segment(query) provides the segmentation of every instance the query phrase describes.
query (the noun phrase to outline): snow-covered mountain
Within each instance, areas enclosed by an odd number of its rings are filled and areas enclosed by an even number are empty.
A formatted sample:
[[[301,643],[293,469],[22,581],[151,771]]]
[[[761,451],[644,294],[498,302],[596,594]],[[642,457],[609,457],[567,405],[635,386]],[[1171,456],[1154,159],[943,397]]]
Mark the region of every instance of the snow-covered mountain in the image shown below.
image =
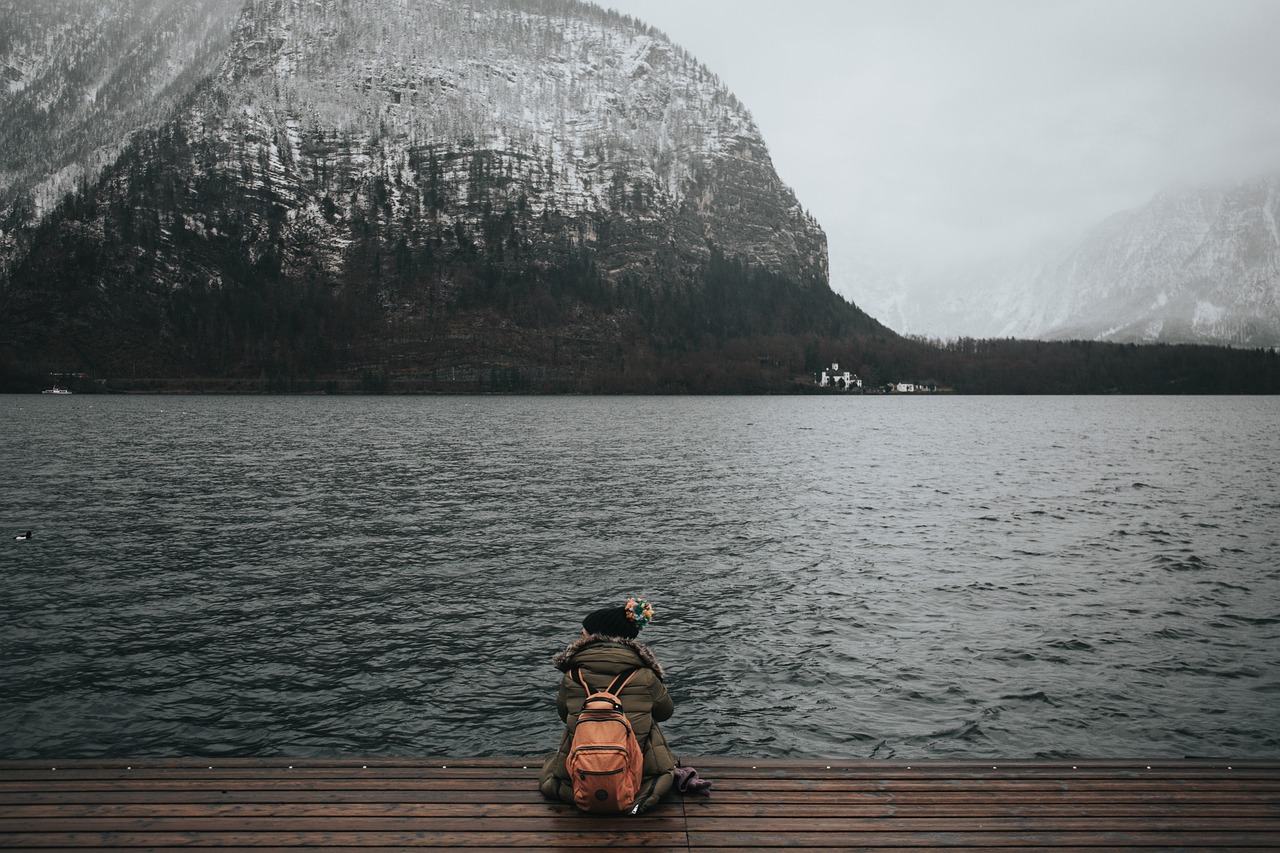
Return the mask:
[[[1229,187],[1190,188],[1163,192],[1143,209],[1114,216],[1083,237],[1039,283],[1037,297],[1047,302],[1058,294],[1055,312],[1046,315],[1045,336],[1053,338],[1091,338],[1131,342],[1155,341],[1217,343],[1236,346],[1280,346],[1280,174],[1266,178]]]
[[[300,347],[331,367],[357,350],[377,362],[438,366],[463,338],[510,354],[545,349],[546,329],[571,325],[596,348],[677,314],[692,333],[699,309],[715,307],[700,327],[763,333],[836,319],[875,325],[828,289],[826,236],[775,173],[763,138],[746,110],[710,71],[651,27],[578,0],[207,0],[178,4],[157,0],[61,0],[57,10],[0,22],[0,59],[8,84],[0,124],[26,147],[0,182],[1,292],[9,309],[0,344],[66,361],[87,359],[98,372],[150,360],[156,369],[248,371],[275,352],[295,370]],[[717,283],[733,269],[744,290],[722,294]]]
[[[46,0],[0,4],[0,117],[0,212],[21,222],[48,212],[70,192],[93,180],[119,156],[131,132],[166,118],[177,102],[222,59],[239,7],[239,0]]]
[[[411,194],[433,178],[414,152],[436,152],[436,177],[451,187],[458,208],[516,205],[533,218],[549,214],[642,223],[696,253],[710,240],[728,255],[742,255],[788,275],[826,277],[825,236],[774,173],[763,139],[747,112],[707,69],[656,31],[622,16],[570,0],[419,0],[347,0],[341,3],[249,0],[213,97],[231,99],[230,108],[207,100],[187,115],[192,129],[224,139],[251,138],[261,143],[258,155],[277,176],[296,170],[306,179],[345,160],[363,161],[365,176],[389,179],[400,188],[389,197],[393,213],[403,213]],[[306,148],[331,131],[340,135],[321,162]],[[613,256],[604,265],[614,274],[634,264],[633,259]],[[585,220],[580,240],[599,240]]]
[[[1280,346],[1280,174],[1227,186],[1183,187],[1162,192],[1144,207],[1112,216],[1067,246],[969,266],[926,279],[907,279],[894,299],[902,320],[899,330],[942,337],[1004,337],[1216,344],[1253,347]]]

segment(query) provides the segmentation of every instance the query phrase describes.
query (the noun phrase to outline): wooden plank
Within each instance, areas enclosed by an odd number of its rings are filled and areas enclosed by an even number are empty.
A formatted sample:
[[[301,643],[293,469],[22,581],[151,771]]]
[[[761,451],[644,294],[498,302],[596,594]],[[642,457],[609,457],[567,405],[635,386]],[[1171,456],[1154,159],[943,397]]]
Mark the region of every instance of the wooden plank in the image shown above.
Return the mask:
[[[1043,853],[1050,849],[1055,853],[1105,853],[1116,848],[1080,847],[1023,847],[1013,844],[996,847],[980,847],[973,845],[963,848],[967,853]],[[1207,849],[1211,849],[1213,853],[1258,853],[1258,847],[1161,847],[1147,849],[1157,849],[1159,853],[1202,853]],[[760,847],[697,847],[690,850],[713,850],[717,853],[754,853]],[[874,849],[878,853],[920,853],[920,846],[914,847],[880,847],[863,849]],[[852,848],[846,847],[805,847],[805,853],[845,853]]]
[[[1013,837],[997,832],[946,832],[926,833],[884,830],[868,832],[784,832],[689,833],[690,850],[716,850],[728,846],[757,850],[782,848],[809,849],[827,847],[850,849],[898,847],[920,849],[1024,846],[1031,848],[1071,846],[1115,851],[1130,848],[1157,848],[1162,851],[1180,848],[1208,848],[1216,851],[1228,846],[1275,850],[1280,842],[1280,834],[1247,832],[1161,833],[1034,832]]]
[[[480,796],[470,791],[410,791],[399,789],[370,790],[338,789],[321,791],[307,790],[283,791],[215,790],[158,790],[42,791],[0,794],[0,805],[111,803],[282,803],[382,803],[469,804],[485,803],[538,804],[541,808],[568,809],[572,807],[546,801],[539,792],[530,788],[520,788],[507,791],[489,791]]]
[[[122,833],[145,830],[150,833],[222,833],[232,830],[268,835],[345,832],[468,833],[478,829],[510,835],[550,833],[617,833],[618,820],[579,819],[575,816],[519,817],[417,817],[411,816],[211,817],[194,815],[171,817],[57,817],[57,830],[75,833]],[[963,833],[1003,833],[1026,837],[1041,833],[1103,833],[1108,835],[1230,833],[1242,825],[1239,819],[1165,815],[1156,817],[994,817],[892,818],[895,831],[916,834]],[[764,818],[693,818],[686,823],[690,834],[738,835],[742,833],[836,835],[885,831],[886,818]],[[686,822],[677,817],[626,821],[626,833],[647,835],[685,832]],[[48,827],[49,819],[0,818],[0,836],[39,832]],[[1280,820],[1249,819],[1246,829],[1253,834],[1263,833],[1280,843]]]
[[[1205,832],[1228,831],[1240,825],[1239,819],[1173,815],[1166,814],[1154,817],[1015,817],[979,816],[932,818],[893,818],[893,824],[904,831],[922,833],[967,832],[977,831],[1030,833],[1050,829],[1056,832],[1076,832],[1087,831],[1130,834],[1138,832]],[[688,818],[687,825],[691,833],[775,832],[780,833],[813,832],[849,832],[876,831],[884,828],[886,821],[882,818],[831,818],[815,817],[793,818],[701,818]],[[1274,834],[1280,840],[1280,819],[1250,819],[1247,824],[1250,831]]]
[[[614,849],[629,850],[642,850],[648,853],[688,853],[688,845],[682,844],[674,847],[644,846],[625,846]],[[327,849],[323,847],[301,848],[297,846],[282,846],[260,845],[251,848],[256,853],[297,853],[305,849]],[[83,853],[87,849],[132,849],[127,847],[105,848],[100,844],[89,848],[81,847],[37,847],[43,853]],[[150,853],[190,853],[194,846],[161,846],[145,845],[145,849]],[[464,848],[468,853],[512,853],[513,848],[509,846],[496,847],[476,846],[469,845]],[[559,850],[580,851],[591,847],[550,844],[544,846],[529,848],[544,851],[555,851]],[[430,849],[442,849],[429,843],[415,843],[415,847]],[[377,845],[366,845],[375,849]],[[1009,853],[1006,849],[1000,853]],[[1095,850],[1090,853],[1099,853]]]
[[[294,758],[282,757],[202,759],[198,757],[179,758],[93,759],[61,759],[56,761],[27,759],[0,761],[0,768],[15,770],[40,770],[55,766],[69,769],[120,768],[127,765],[142,768],[189,769],[193,767],[213,765],[223,768],[262,769],[293,767],[300,768],[353,768],[364,767],[380,769],[437,767],[444,766],[456,769],[481,769],[488,770],[527,766],[535,769],[540,767],[543,759],[539,757],[464,757],[338,758]]]
[[[815,782],[846,781],[872,781],[883,782],[918,781],[924,779],[947,779],[963,783],[982,782],[996,783],[1006,780],[1088,781],[1093,780],[1139,780],[1157,783],[1168,780],[1253,779],[1271,781],[1276,778],[1276,772],[1256,768],[1211,770],[1207,769],[1189,769],[1185,771],[1133,769],[1110,772],[1100,771],[1078,771],[1062,768],[1057,773],[1038,770],[1024,773],[1014,770],[988,771],[965,773],[950,773],[936,770],[922,769],[904,773],[878,773],[863,771],[832,771],[807,768],[796,768],[790,771],[777,770],[724,772],[715,767],[715,778],[734,783],[773,779],[791,779],[799,776]],[[701,775],[709,777],[707,770],[699,768]]]
[[[1037,772],[1059,776],[1069,768],[1077,768],[1081,771],[1098,770],[1112,776],[1116,770],[1150,769],[1180,775],[1201,770],[1231,767],[1238,771],[1250,769],[1273,774],[1280,769],[1280,760],[1238,759],[1191,760],[1097,759],[954,761],[933,759],[915,762],[903,760],[778,759],[718,757],[696,757],[683,762],[689,766],[714,766],[719,774],[730,775],[749,769],[811,774],[822,773],[829,769],[841,772],[864,772],[879,776],[906,775],[923,771],[956,777],[985,772],[993,766],[1025,775]],[[0,768],[7,770],[42,770],[54,765],[66,769],[118,769],[122,767],[183,769],[211,765],[224,769],[336,768],[411,769],[446,767],[456,770],[474,769],[487,770],[517,767],[540,768],[543,759],[539,757],[471,758],[447,757],[389,758],[222,758],[215,759],[179,758],[21,760],[0,760]]]
[[[265,834],[323,832],[400,832],[465,833],[476,830],[481,822],[475,817],[329,817],[221,817],[182,816],[136,818],[56,817],[58,831],[81,833],[115,833],[143,830],[155,832],[221,833],[232,830]],[[618,818],[605,819],[574,815],[546,815],[539,817],[506,818],[502,817],[483,818],[483,830],[508,835],[532,833],[563,833],[596,832],[608,834],[620,831]],[[664,818],[638,818],[626,821],[626,832],[648,834],[683,833],[686,824],[679,815]],[[39,832],[51,822],[46,819],[18,819],[0,818],[0,835]]]
[[[714,779],[725,785],[753,784],[801,779],[814,784],[872,784],[895,785],[945,782],[949,784],[994,787],[1013,782],[1027,785],[1121,783],[1128,785],[1201,784],[1257,784],[1275,787],[1280,784],[1280,767],[1266,769],[1254,767],[1244,768],[1169,770],[1159,772],[1142,769],[1110,772],[1097,771],[1081,772],[1061,767],[1058,772],[1042,771],[1022,773],[1015,770],[961,774],[932,769],[919,769],[907,773],[837,772],[798,767],[790,772],[751,772],[725,773],[715,766],[700,770],[702,777]]]
[[[1250,775],[1272,778],[1280,767],[1280,763],[1244,762],[1219,765],[1189,764],[1185,765],[1134,764],[1106,767],[1065,762],[1056,766],[1040,766],[1022,767],[1012,764],[972,765],[966,768],[941,767],[926,763],[901,767],[884,766],[869,762],[855,766],[841,766],[803,763],[792,766],[726,767],[711,763],[697,769],[713,768],[718,776],[725,778],[756,778],[802,774],[807,778],[833,778],[866,777],[892,779],[907,779],[929,776],[961,779],[999,778],[1006,777],[1029,778],[1043,777],[1110,778],[1147,777],[1158,778],[1182,778],[1198,776],[1221,776]]]
[[[802,779],[767,779],[754,784],[741,783],[730,785],[710,776],[715,783],[715,794],[720,798],[744,797],[767,798],[790,794],[824,798],[857,795],[911,796],[940,796],[958,793],[974,796],[997,797],[1070,793],[1082,796],[1123,796],[1147,793],[1226,794],[1267,796],[1280,794],[1280,782],[1232,781],[1215,784],[1168,781],[1163,784],[1138,784],[1115,780],[1095,780],[1085,783],[1010,780],[998,785],[933,780],[919,783],[815,783]],[[290,779],[224,780],[202,778],[162,780],[123,779],[116,781],[95,780],[0,781],[0,797],[25,794],[37,790],[46,792],[171,791],[334,791],[339,790],[445,792],[468,792],[476,799],[521,789],[536,792],[535,780],[421,779],[385,779],[368,777],[356,779],[303,780]]]
[[[957,791],[937,792],[843,792],[818,797],[806,792],[763,793],[751,791],[725,792],[717,789],[711,798],[690,797],[685,808],[741,806],[778,807],[815,805],[834,808],[845,806],[901,806],[945,804],[979,806],[1005,804],[1083,805],[1094,804],[1220,804],[1261,805],[1275,804],[1280,798],[1267,792],[1195,791],[1156,791],[1095,793],[1067,790],[1042,792],[1002,793]],[[572,807],[547,802],[540,793],[530,787],[479,794],[475,791],[382,789],[276,790],[165,789],[72,791],[46,790],[0,793],[0,805],[148,803],[317,803],[532,804],[553,809],[568,809]]]
[[[1181,779],[1253,774],[1275,779],[1280,762],[1245,761],[1220,763],[1138,763],[1063,762],[1049,763],[1005,762],[990,765],[937,762],[907,765],[868,761],[837,763],[763,761],[758,765],[745,764],[747,760],[711,759],[700,762],[714,768],[719,779],[803,776],[815,780],[864,776],[879,779],[911,779],[926,775],[957,779],[988,778],[1118,778],[1132,776]],[[536,776],[542,759],[420,759],[415,761],[268,759],[220,759],[201,764],[198,759],[159,761],[152,759],[126,762],[76,760],[52,762],[2,761],[3,773],[13,778],[53,771],[88,778],[115,778],[124,773],[161,777],[183,776],[198,768],[230,778],[257,778],[290,772],[304,776],[351,776],[370,770],[385,778],[412,777],[426,773],[491,778],[500,770]]]
[[[507,768],[500,771],[470,768],[451,770],[444,768],[336,768],[294,767],[259,769],[226,768],[216,765],[204,767],[172,768],[143,768],[131,767],[109,768],[47,768],[43,770],[13,770],[2,773],[6,781],[40,781],[50,779],[84,781],[167,780],[189,778],[196,775],[211,780],[236,781],[290,779],[306,782],[318,782],[368,777],[384,779],[422,779],[491,782],[518,779],[537,780],[538,768]]]
[[[1174,810],[1165,802],[1124,804],[1106,803],[1073,804],[1051,803],[1015,803],[993,802],[976,804],[949,804],[921,803],[906,805],[846,805],[823,803],[751,805],[717,804],[703,806],[685,803],[686,815],[690,818],[744,819],[749,818],[836,818],[840,819],[871,818],[979,817],[984,818],[1019,817],[1086,817],[1091,818],[1126,817],[1157,817],[1174,813],[1224,819],[1249,818],[1268,818],[1280,821],[1280,803],[1240,804],[1183,804]]]
[[[684,816],[689,819],[762,819],[802,818],[823,819],[894,818],[899,819],[948,817],[965,818],[997,818],[1008,817],[1065,818],[1158,817],[1176,813],[1185,816],[1222,819],[1253,818],[1280,820],[1280,803],[1183,804],[1175,810],[1167,803],[1115,804],[1009,803],[951,804],[921,803],[906,805],[843,805],[818,802],[798,804],[742,805],[713,803],[684,805]],[[85,818],[237,817],[312,818],[322,817],[435,818],[460,817],[483,818],[513,818],[578,817],[572,806],[548,803],[360,803],[341,800],[321,803],[227,801],[219,803],[79,803],[7,806],[0,814],[0,819]],[[669,804],[635,820],[675,813],[675,804]]]
[[[1134,791],[1084,792],[1071,789],[1015,792],[975,792],[962,790],[897,792],[893,791],[868,792],[864,791],[832,792],[817,796],[811,792],[763,792],[746,790],[722,791],[717,786],[710,801],[721,804],[798,804],[818,802],[836,805],[844,804],[983,803],[1190,803],[1273,803],[1277,801],[1276,792],[1200,791],[1168,791],[1152,790]]]
[[[779,757],[708,756],[685,756],[681,762],[690,766],[705,764],[726,768],[772,767],[793,768],[810,768],[819,766],[904,768],[913,766],[935,768],[943,772],[965,771],[992,765],[1022,768],[1059,768],[1072,765],[1107,768],[1147,765],[1172,767],[1216,766],[1237,764],[1280,768],[1280,759],[1268,758],[1201,757],[1197,758],[1145,758],[1141,756],[1088,758],[977,758],[952,759],[944,758],[914,759],[907,758],[883,759],[869,759],[830,757],[813,757],[802,759]]]
[[[105,848],[99,845],[95,847],[38,847],[41,853],[83,853],[87,849],[138,849],[125,847]],[[668,853],[689,853],[689,845],[682,844],[677,847],[622,847],[613,849],[628,850],[642,850],[646,853],[661,853],[664,849]],[[252,846],[253,853],[298,853],[299,848],[294,845],[287,847],[273,847],[273,845],[264,844]],[[191,853],[192,847],[159,847],[149,844],[145,846],[148,853]],[[512,847],[476,847],[468,845],[464,849],[469,853],[512,853]],[[578,850],[591,848],[573,847],[564,847],[558,844],[550,844],[543,847],[528,848],[542,850]],[[416,843],[412,846],[427,849],[443,849],[429,843]],[[365,845],[377,850],[376,845]],[[323,846],[309,849],[327,849]],[[208,849],[220,849],[216,846]],[[1000,853],[1007,853],[1006,849]],[[1096,849],[1091,853],[1098,853]]]
[[[459,817],[482,818],[559,818],[578,819],[578,813],[571,806],[547,803],[512,804],[366,803],[337,802],[323,803],[249,803],[233,801],[213,804],[170,804],[148,803],[114,804],[58,804],[6,807],[0,814],[0,819],[61,818],[154,818],[167,817],[242,818],[265,817],[290,818],[341,817],[391,818],[450,818]],[[652,815],[667,817],[681,814],[675,807],[646,813],[635,820],[647,820]]]
[[[1054,853],[1110,853],[1117,848],[1100,847],[1056,846],[1051,847],[1005,844],[998,846],[971,846],[960,848],[970,853],[1045,853],[1050,850]],[[1215,846],[1211,847],[1161,846],[1131,849],[1162,853],[1258,853],[1266,847]],[[690,849],[713,851],[717,853],[751,853],[760,847],[729,847],[691,848],[681,845],[676,847],[622,847],[623,850],[668,851],[672,853],[690,853]],[[876,853],[920,853],[922,848],[918,845],[911,847],[885,847],[861,848]],[[293,846],[263,846],[252,847],[255,853],[298,853],[300,848]],[[803,847],[804,853],[845,853],[854,848],[827,846]],[[159,847],[147,845],[148,853],[190,853],[192,847],[164,846]],[[512,847],[485,847],[469,846],[464,849],[469,853],[512,853]],[[85,847],[40,847],[41,853],[84,853]],[[553,844],[532,849],[549,851],[558,850],[583,850],[582,846],[570,847]],[[432,849],[432,845],[417,844],[428,849]]]
[[[507,850],[543,848],[628,850],[632,849],[686,851],[688,846],[684,833],[667,833],[639,836],[624,832],[536,832],[515,834],[479,830],[472,832],[339,832],[263,833],[237,831],[202,833],[178,832],[143,832],[97,833],[52,832],[0,836],[0,849],[145,847],[151,849],[158,847],[231,847],[240,848],[285,847],[295,850],[299,847],[418,847],[452,849],[486,847]]]
[[[642,850],[646,853],[656,853],[664,850],[668,853],[689,853],[689,845],[682,844],[677,847],[622,847],[613,849],[628,850]],[[97,847],[44,847],[36,848],[42,853],[83,853],[87,849],[137,849],[125,847],[107,848]],[[273,847],[265,844],[252,846],[253,853],[298,853],[299,848],[294,845],[287,847]],[[148,853],[191,853],[192,847],[159,847],[149,844],[145,846]],[[512,853],[512,847],[476,847],[468,845],[464,849],[469,853]],[[550,844],[543,847],[528,848],[542,850],[578,850],[591,848],[573,847],[564,847],[558,844]],[[427,849],[443,849],[429,843],[416,843],[412,846]],[[373,849],[378,849],[378,845],[365,845]],[[327,849],[322,846],[310,849]],[[220,849],[216,846],[208,849]],[[1000,853],[1007,853],[1006,849]],[[1096,849],[1091,853],[1098,853]]]
[[[1226,790],[1280,792],[1280,780],[1251,779],[1229,780],[1186,780],[1170,779],[1155,781],[1143,780],[1099,779],[1080,780],[1048,779],[958,780],[942,778],[894,781],[872,780],[811,780],[803,778],[768,778],[756,780],[725,780],[709,775],[717,791],[733,791],[748,790],[760,792],[804,791],[809,792],[884,791],[914,791],[921,792],[955,790],[1001,792],[1070,790],[1100,792],[1144,790]]]
[[[730,773],[702,770],[701,774],[724,787],[795,784],[798,779],[813,787],[888,786],[939,784],[979,787],[1115,784],[1135,785],[1198,784],[1235,784],[1280,787],[1280,773],[1255,770],[1191,771],[1185,773],[1133,771],[1106,773],[1077,773],[1067,770],[1056,773],[977,773],[964,775],[919,771],[908,774],[838,773],[797,768],[790,772]],[[276,768],[255,770],[212,766],[154,769],[132,767],[83,769],[65,767],[0,771],[0,780],[6,783],[56,781],[161,781],[196,778],[225,782],[276,781],[286,780],[314,784],[362,778],[414,781],[452,781],[462,783],[492,783],[496,781],[537,780],[537,768],[508,768],[500,771],[476,769],[408,768]]]
[[[36,789],[50,791],[183,790],[247,790],[274,791],[307,790],[315,791],[334,790],[363,790],[469,791],[478,796],[522,786],[530,790],[537,790],[534,780],[514,781],[507,779],[463,779],[457,780],[435,779],[387,779],[367,777],[358,779],[307,780],[283,779],[233,780],[175,778],[170,780],[123,779],[115,781],[93,780],[64,780],[8,782],[0,781],[0,793],[19,793]]]

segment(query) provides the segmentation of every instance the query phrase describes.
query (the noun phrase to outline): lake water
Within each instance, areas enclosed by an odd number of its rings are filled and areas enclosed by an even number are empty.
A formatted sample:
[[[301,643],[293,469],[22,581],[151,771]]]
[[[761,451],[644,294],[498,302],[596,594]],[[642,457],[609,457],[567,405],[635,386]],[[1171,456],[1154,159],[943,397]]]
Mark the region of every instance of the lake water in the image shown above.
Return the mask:
[[[1280,757],[1280,400],[1273,398],[508,398],[0,397],[0,757],[540,755],[558,738],[551,655],[576,636],[583,613],[643,593],[658,615],[644,635],[666,667],[678,714],[664,727],[680,754],[873,757]]]

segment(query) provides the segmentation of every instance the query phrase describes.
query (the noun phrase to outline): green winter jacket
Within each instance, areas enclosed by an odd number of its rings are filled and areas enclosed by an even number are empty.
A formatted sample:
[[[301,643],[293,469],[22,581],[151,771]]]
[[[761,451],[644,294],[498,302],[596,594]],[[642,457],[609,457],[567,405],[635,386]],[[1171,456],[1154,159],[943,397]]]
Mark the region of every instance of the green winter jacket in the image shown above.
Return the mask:
[[[673,716],[674,705],[662,680],[663,671],[649,647],[632,640],[594,635],[574,642],[553,658],[554,665],[564,673],[557,696],[557,709],[565,725],[558,750],[545,760],[540,776],[540,788],[545,797],[572,804],[574,800],[572,782],[565,767],[578,715],[587,696],[583,689],[572,677],[571,670],[579,665],[588,684],[594,689],[604,689],[618,673],[637,667],[641,667],[623,690],[620,697],[644,756],[643,780],[637,802],[642,812],[652,808],[670,789],[674,780],[675,759],[658,725]]]

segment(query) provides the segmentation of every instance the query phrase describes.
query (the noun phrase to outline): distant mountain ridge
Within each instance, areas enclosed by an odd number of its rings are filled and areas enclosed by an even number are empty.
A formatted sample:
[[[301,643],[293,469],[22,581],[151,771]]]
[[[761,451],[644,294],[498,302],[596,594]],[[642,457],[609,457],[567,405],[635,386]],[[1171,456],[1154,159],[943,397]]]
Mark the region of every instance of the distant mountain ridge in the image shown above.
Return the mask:
[[[1046,312],[1046,336],[1057,339],[1082,337],[1129,342],[1151,341],[1213,343],[1235,346],[1280,346],[1280,174],[1228,187],[1188,188],[1163,192],[1142,209],[1114,216],[1086,235],[1056,267],[1047,271],[1036,292],[1046,301],[1061,293],[1054,312]]]
[[[17,361],[34,353],[51,365],[73,363],[95,372],[212,373],[432,370],[474,374],[495,362],[578,371],[624,341],[650,335],[660,349],[708,332],[718,336],[855,328],[887,333],[828,287],[826,236],[774,172],[764,141],[750,116],[712,73],[654,29],[576,0],[332,0],[202,0],[174,13],[165,2],[81,2],[76,24],[56,31],[47,20],[29,21],[0,49],[11,84],[0,117],[29,152],[4,179],[1,346]],[[85,46],[94,21],[112,21],[119,60]],[[177,33],[201,48],[181,62],[162,49]],[[62,140],[57,165],[34,157],[41,139]],[[80,63],[49,62],[39,47],[56,41]],[[113,110],[92,107],[91,92],[113,104],[132,91],[138,104]]]
[[[882,318],[904,332],[942,337],[1012,337],[1051,340],[1077,339],[1145,343],[1197,343],[1245,347],[1280,346],[1280,174],[1225,186],[1190,186],[1165,190],[1143,207],[1111,216],[1067,246],[963,266],[932,277],[899,275],[894,293],[874,293],[868,302],[888,309]]]

